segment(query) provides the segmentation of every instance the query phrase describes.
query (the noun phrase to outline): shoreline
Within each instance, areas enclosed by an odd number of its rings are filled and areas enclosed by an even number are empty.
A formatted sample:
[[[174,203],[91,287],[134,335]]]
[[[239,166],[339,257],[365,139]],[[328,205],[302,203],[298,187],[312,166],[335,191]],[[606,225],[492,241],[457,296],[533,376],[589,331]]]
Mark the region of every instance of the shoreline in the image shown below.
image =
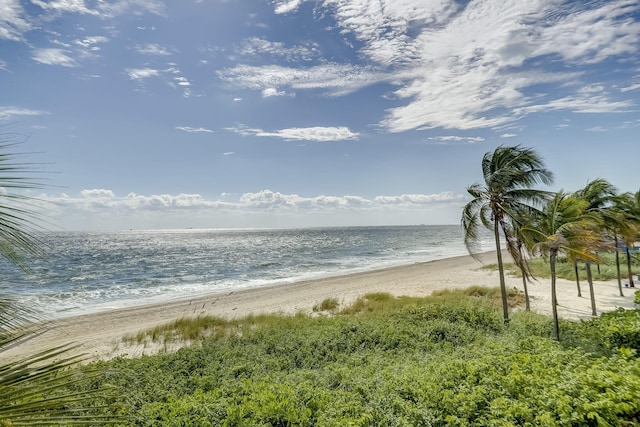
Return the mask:
[[[167,302],[150,304],[61,318],[45,322],[45,331],[8,349],[2,356],[11,359],[71,342],[79,344],[78,352],[86,353],[90,360],[120,356],[135,356],[154,353],[153,348],[123,346],[122,339],[125,335],[132,334],[185,317],[208,315],[231,319],[244,317],[250,314],[277,313],[291,315],[299,312],[311,313],[313,306],[328,298],[337,298],[341,307],[345,307],[367,293],[387,292],[395,296],[428,297],[434,290],[464,288],[475,286],[498,287],[498,270],[482,269],[484,265],[497,263],[494,251],[476,255],[477,259],[466,255],[298,282],[250,288]],[[558,279],[558,310],[561,317],[572,319],[591,319],[591,304],[588,294],[588,286],[583,285],[583,297],[577,297],[575,282]],[[624,298],[618,295],[617,281],[594,283],[598,314],[620,307],[632,308],[634,296],[631,289],[627,289]],[[532,311],[544,314],[551,314],[550,284],[547,278],[533,282],[528,286]],[[506,276],[506,286],[522,290],[522,279]]]

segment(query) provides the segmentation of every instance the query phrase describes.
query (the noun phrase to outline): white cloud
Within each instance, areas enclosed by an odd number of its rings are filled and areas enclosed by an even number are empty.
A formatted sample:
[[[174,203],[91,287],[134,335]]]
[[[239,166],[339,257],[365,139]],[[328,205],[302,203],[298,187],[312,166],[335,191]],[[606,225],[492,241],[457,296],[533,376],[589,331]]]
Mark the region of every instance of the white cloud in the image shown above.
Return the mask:
[[[635,55],[640,41],[640,23],[631,16],[637,9],[637,0],[616,0],[604,2],[575,2],[540,0],[506,3],[500,0],[480,0],[460,3],[447,0],[382,0],[374,2],[367,0],[324,0],[316,9],[322,8],[333,16],[342,33],[358,40],[352,46],[358,55],[372,65],[364,69],[343,64],[333,64],[297,70],[274,66],[256,67],[241,65],[223,71],[219,76],[229,83],[245,88],[272,93],[286,93],[292,90],[324,88],[332,95],[345,95],[374,83],[387,82],[399,87],[394,94],[403,104],[388,110],[388,115],[380,124],[382,128],[392,132],[431,128],[466,129],[504,126],[532,113],[564,109],[577,112],[627,112],[633,101],[616,99],[610,92],[593,98],[582,92],[572,92],[571,86],[545,94],[531,93],[532,88],[546,84],[573,83],[588,74],[590,66],[612,58],[624,60]],[[304,0],[278,0],[273,2],[275,13],[293,13],[299,9]],[[637,89],[636,85],[625,88],[622,92]],[[341,69],[338,73],[328,71],[330,67]],[[346,77],[350,84],[341,83]],[[339,78],[327,79],[330,74]],[[277,46],[261,41],[266,46]]]
[[[177,126],[176,129],[179,130],[190,133],[213,133],[213,130],[211,130],[204,128],[200,127],[196,128],[197,127],[183,126]]]
[[[62,208],[93,211],[103,208],[106,212],[118,210],[155,211],[173,210],[204,209],[261,210],[268,209],[321,210],[402,207],[417,207],[443,203],[460,202],[464,200],[464,195],[447,192],[435,194],[410,194],[394,196],[377,196],[371,199],[354,195],[333,196],[323,195],[305,197],[295,194],[288,194],[266,190],[241,194],[235,198],[230,193],[223,193],[218,200],[209,200],[198,194],[179,194],[175,195],[165,194],[147,196],[130,193],[124,197],[116,196],[113,191],[105,189],[82,190],[78,198],[64,194],[60,196],[40,196],[43,200],[53,202]]]
[[[633,84],[629,86],[622,88],[620,88],[620,91],[623,92],[634,91],[640,89],[640,83],[636,84]]]
[[[195,194],[186,194],[170,195],[166,194],[147,196],[136,195],[135,193],[129,193],[120,203],[128,209],[154,210],[159,209],[161,210],[166,208],[173,209],[185,209],[215,207],[222,206],[217,202],[207,202],[201,195]]]
[[[533,40],[537,48],[532,52],[532,56],[551,55],[559,55],[564,59],[571,62],[587,64],[597,63],[611,56],[633,54],[637,53],[637,45],[640,40],[640,23],[633,20],[629,14],[637,13],[638,4],[636,0],[621,0],[617,1],[596,2],[593,8],[587,7],[583,4],[559,4],[565,10],[553,10],[544,3],[548,10],[538,12],[546,25],[540,28]]]
[[[37,110],[33,110],[25,108],[12,106],[0,106],[0,120],[11,120],[16,117],[23,116],[36,116],[40,115],[49,114],[46,112]]]
[[[160,71],[155,69],[147,68],[141,69],[125,69],[130,79],[135,80],[141,80],[146,79],[152,77],[156,77],[160,75]]]
[[[179,86],[189,86],[191,85],[189,81],[183,76],[178,76],[174,77],[174,82]]]
[[[260,129],[249,128],[244,126],[237,126],[224,129],[245,136],[270,137],[280,138],[286,140],[298,140],[324,142],[350,140],[358,139],[359,134],[351,131],[346,127],[320,127],[294,128],[282,129],[277,131],[271,132]]]
[[[320,56],[319,47],[317,43],[310,43],[289,47],[280,42],[274,42],[256,37],[251,37],[243,42],[243,44],[234,53],[239,55],[252,57],[268,55],[275,57],[281,57],[290,62],[302,60],[303,61],[309,61]]]
[[[123,211],[161,211],[171,209],[214,208],[225,206],[225,202],[207,201],[199,194],[185,194],[171,195],[165,194],[144,196],[131,193],[124,197],[116,196],[113,191],[104,189],[81,190],[79,198],[63,194],[59,196],[40,196],[44,200],[53,202],[61,209],[69,209],[75,211],[101,211],[105,213]]]
[[[500,138],[512,138],[517,136],[517,134],[509,133],[505,133],[500,135]]]
[[[387,205],[389,204],[394,205],[415,205],[430,204],[444,202],[455,202],[453,201],[461,202],[464,200],[464,196],[450,192],[443,192],[443,193],[428,195],[414,194],[395,196],[379,196],[374,199],[376,202]]]
[[[144,80],[151,78],[160,78],[164,80],[165,84],[175,89],[181,90],[184,97],[188,98],[192,96],[191,88],[191,84],[186,77],[183,76],[182,73],[175,63],[169,63],[166,69],[143,68],[137,69],[130,68],[125,70],[130,79],[138,82],[142,86],[144,86]]]
[[[443,136],[429,137],[428,140],[433,140],[438,141],[442,143],[457,142],[464,142],[472,144],[474,143],[481,142],[486,139],[482,137],[467,137],[451,135],[447,136]]]
[[[0,39],[19,41],[23,40],[23,34],[31,29],[32,26],[24,16],[24,11],[19,0],[2,0],[0,7]]]
[[[91,50],[99,50],[98,44],[105,43],[109,42],[109,38],[102,36],[90,36],[92,37],[87,37],[83,39],[76,40],[74,43],[86,49]]]
[[[255,209],[256,208],[262,209],[267,208],[290,207],[294,208],[304,199],[295,194],[289,195],[283,194],[279,192],[275,192],[268,190],[264,190],[256,193],[245,193],[240,197],[239,202],[242,206]]]
[[[605,91],[600,92],[592,87],[588,87],[577,91],[576,93],[565,97],[552,100],[546,103],[541,103],[525,107],[514,108],[515,114],[529,114],[534,112],[547,111],[566,110],[578,113],[608,113],[627,112],[632,111],[635,105],[633,101],[629,100],[619,101],[613,101]]]
[[[300,6],[304,0],[274,0],[275,7],[275,13],[279,14],[283,14],[292,12],[296,10]]]
[[[434,0],[430,1],[410,0],[384,0],[372,2],[367,0],[328,0],[323,4],[332,10],[338,24],[345,32],[353,34],[359,42],[365,43],[361,53],[376,63],[382,65],[406,65],[420,60],[420,41],[409,34],[410,30],[428,25],[433,26],[440,26],[450,18],[457,10],[456,4],[448,0]]]
[[[102,47],[101,45],[106,43],[110,41],[108,37],[102,36],[90,36],[83,39],[74,40],[74,44],[78,47],[77,52],[77,56],[81,58],[93,58],[97,57],[97,53],[101,51]]]
[[[139,53],[146,55],[161,56],[169,56],[173,53],[166,48],[154,43],[150,43],[143,45],[136,45],[135,50]]]
[[[82,190],[80,195],[84,198],[94,198],[109,199],[113,199],[115,198],[115,194],[111,190],[101,189],[93,189],[89,190]]]
[[[40,63],[50,65],[59,65],[65,67],[74,67],[78,65],[75,60],[69,56],[69,51],[57,48],[43,48],[41,49],[35,49],[33,52],[32,59]]]
[[[266,89],[281,93],[285,93],[297,90],[320,89],[325,90],[328,95],[337,96],[346,95],[373,83],[389,78],[370,67],[355,66],[347,64],[340,64],[330,63],[306,68],[292,68],[275,65],[259,66],[241,65],[218,72],[218,77],[229,84],[248,89],[262,91]]]
[[[288,93],[279,91],[275,88],[265,88],[262,92],[262,96],[265,98],[276,96],[283,96],[288,95],[286,94]]]
[[[102,1],[98,3],[97,8],[103,17],[108,18],[125,15],[140,15],[146,12],[158,15],[164,15],[166,7],[164,2],[160,0],[115,0],[117,1],[107,2]]]
[[[409,194],[393,196],[383,195],[370,198],[354,195],[320,195],[308,197],[265,190],[240,194],[222,193],[219,197],[210,199],[196,193],[144,195],[130,193],[125,196],[118,196],[108,189],[83,190],[78,196],[63,194],[57,196],[42,194],[37,197],[50,206],[49,211],[55,214],[64,229],[127,229],[132,227],[149,228],[179,228],[187,226],[211,227],[256,226],[303,226],[318,225],[318,219],[324,225],[353,224],[355,220],[362,225],[367,217],[370,224],[388,223],[387,218],[396,223],[413,223],[426,222],[430,214],[441,223],[451,223],[451,215],[458,216],[460,207],[466,196],[447,192],[435,194]]]
[[[38,6],[44,10],[53,12],[58,13],[69,13],[92,14],[94,15],[99,14],[97,12],[88,8],[83,0],[51,0],[47,1],[35,0],[31,0],[31,3]]]
[[[597,126],[589,128],[588,127],[587,131],[592,132],[605,132],[609,129],[607,129],[602,126]]]

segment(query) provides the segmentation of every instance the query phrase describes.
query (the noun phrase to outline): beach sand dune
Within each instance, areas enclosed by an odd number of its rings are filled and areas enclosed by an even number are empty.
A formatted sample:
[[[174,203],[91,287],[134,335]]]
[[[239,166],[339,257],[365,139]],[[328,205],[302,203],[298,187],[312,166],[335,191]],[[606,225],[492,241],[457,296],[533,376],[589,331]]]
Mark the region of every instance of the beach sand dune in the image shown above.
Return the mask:
[[[271,313],[294,314],[298,312],[311,313],[313,306],[328,298],[336,298],[342,306],[346,306],[365,294],[375,292],[387,292],[396,296],[430,296],[434,290],[463,288],[474,286],[495,287],[499,285],[498,274],[495,269],[483,269],[483,265],[496,263],[496,252],[482,254],[476,259],[470,256],[464,256],[321,279],[281,285],[214,294],[208,296],[165,303],[141,306],[60,319],[48,322],[44,332],[15,346],[3,353],[3,358],[10,359],[70,342],[79,344],[78,350],[94,359],[115,357],[120,355],[135,356],[156,351],[157,349],[141,346],[134,347],[123,344],[122,337],[131,334],[184,317],[192,317],[200,315],[213,315],[230,319],[243,317],[250,314]],[[558,280],[559,316],[571,319],[591,319],[591,305],[587,283],[582,284],[582,297],[578,297],[575,281]],[[595,282],[596,306],[599,314],[619,307],[633,308],[633,289],[623,289],[625,296],[620,297],[616,280],[608,282]],[[532,311],[550,315],[551,309],[550,279],[540,279],[529,285]],[[507,276],[507,288],[522,289],[522,279]]]

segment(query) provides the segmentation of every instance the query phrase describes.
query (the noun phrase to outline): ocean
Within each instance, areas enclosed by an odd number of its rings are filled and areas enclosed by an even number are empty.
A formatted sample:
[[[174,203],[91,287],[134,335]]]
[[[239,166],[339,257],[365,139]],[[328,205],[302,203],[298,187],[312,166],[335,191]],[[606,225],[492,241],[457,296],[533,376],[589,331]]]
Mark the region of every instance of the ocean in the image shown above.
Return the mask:
[[[0,260],[0,292],[13,295],[26,306],[40,311],[50,318],[59,318],[145,304],[192,298],[206,294],[307,280],[439,259],[467,254],[461,227],[456,225],[420,226],[346,227],[291,229],[231,229],[98,232],[61,232],[45,234],[48,256],[28,261],[30,272],[24,273],[5,260]],[[492,242],[488,238],[482,246],[491,251]]]

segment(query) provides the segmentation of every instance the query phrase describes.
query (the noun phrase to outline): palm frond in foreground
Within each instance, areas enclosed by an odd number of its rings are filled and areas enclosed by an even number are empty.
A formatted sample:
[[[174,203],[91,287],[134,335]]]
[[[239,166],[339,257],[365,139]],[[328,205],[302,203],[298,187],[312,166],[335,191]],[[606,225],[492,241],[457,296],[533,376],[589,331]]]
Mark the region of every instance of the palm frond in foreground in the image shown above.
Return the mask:
[[[7,295],[0,295],[0,426],[61,425],[94,425],[109,421],[107,417],[85,412],[83,402],[101,397],[105,392],[99,389],[81,393],[74,391],[74,387],[80,383],[90,382],[100,372],[96,370],[78,370],[71,367],[81,361],[81,356],[71,356],[69,351],[74,346],[67,344],[12,360],[6,359],[6,350],[38,332],[38,313],[26,308]],[[41,187],[39,183],[30,179],[30,173],[36,173],[32,164],[17,162],[19,156],[10,152],[16,143],[7,142],[0,134],[0,256],[24,270],[28,269],[28,259],[43,254],[43,241],[40,237],[40,201],[21,192]]]

